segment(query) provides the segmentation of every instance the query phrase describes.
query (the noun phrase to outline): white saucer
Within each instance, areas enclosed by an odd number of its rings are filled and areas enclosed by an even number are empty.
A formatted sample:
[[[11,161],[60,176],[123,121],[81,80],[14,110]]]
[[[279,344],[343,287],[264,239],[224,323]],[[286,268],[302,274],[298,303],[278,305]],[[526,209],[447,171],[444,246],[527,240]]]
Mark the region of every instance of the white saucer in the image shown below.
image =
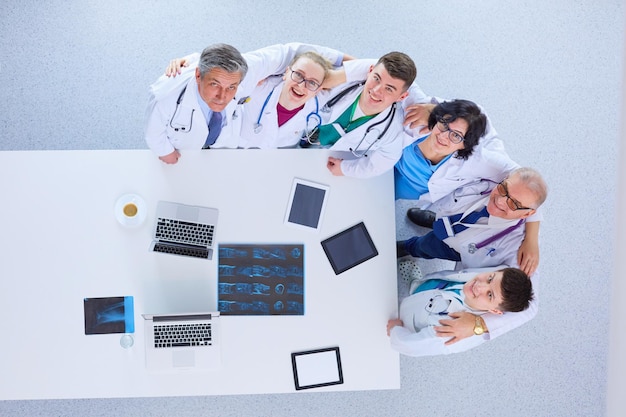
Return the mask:
[[[147,216],[147,206],[143,198],[135,194],[125,194],[118,198],[115,204],[114,212],[117,220],[120,224],[126,227],[136,227],[142,224],[145,220]],[[129,203],[134,203],[137,207],[137,213],[134,217],[129,217],[124,214],[123,207]]]

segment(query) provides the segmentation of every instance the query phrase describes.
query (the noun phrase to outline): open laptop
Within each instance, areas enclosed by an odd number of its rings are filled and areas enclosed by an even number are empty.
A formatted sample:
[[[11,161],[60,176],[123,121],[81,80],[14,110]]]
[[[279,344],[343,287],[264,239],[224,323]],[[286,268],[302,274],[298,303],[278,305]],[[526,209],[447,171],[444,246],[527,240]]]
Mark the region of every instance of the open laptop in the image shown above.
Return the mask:
[[[157,205],[156,220],[153,233],[153,239],[150,251],[186,256],[208,259],[212,259],[213,253],[215,229],[218,217],[218,209],[187,205],[173,202],[159,201]]]
[[[149,371],[173,371],[182,370],[186,371],[215,369],[220,366],[221,361],[220,340],[220,312],[207,312],[203,313],[166,314],[161,315],[151,314],[142,314],[144,321],[146,366]]]

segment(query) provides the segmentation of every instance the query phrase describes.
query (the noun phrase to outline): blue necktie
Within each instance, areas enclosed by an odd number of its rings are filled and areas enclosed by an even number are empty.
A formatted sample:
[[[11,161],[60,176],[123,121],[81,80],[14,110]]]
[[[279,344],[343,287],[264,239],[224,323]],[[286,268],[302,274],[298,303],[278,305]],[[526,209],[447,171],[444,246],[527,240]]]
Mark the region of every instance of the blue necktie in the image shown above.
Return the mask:
[[[221,131],[222,127],[222,116],[220,112],[213,112],[208,124],[208,128],[209,132],[207,138],[203,147],[203,149],[207,149],[214,144],[218,137]]]
[[[442,217],[434,222],[433,227],[433,232],[438,239],[442,240],[442,241],[448,237],[448,235]],[[472,224],[476,223],[478,219],[489,216],[486,206],[482,210],[473,212],[469,214],[463,219],[463,223]],[[467,226],[460,224],[454,224],[462,218],[463,214],[456,214],[448,217],[450,222],[453,226],[452,228],[455,235],[464,230],[467,229]]]

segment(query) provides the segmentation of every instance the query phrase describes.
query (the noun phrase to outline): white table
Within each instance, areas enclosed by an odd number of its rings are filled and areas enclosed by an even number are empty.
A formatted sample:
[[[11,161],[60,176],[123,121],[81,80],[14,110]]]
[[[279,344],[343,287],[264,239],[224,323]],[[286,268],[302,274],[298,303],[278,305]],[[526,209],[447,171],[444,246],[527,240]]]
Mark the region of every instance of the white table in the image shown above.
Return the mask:
[[[295,392],[291,362],[291,352],[336,346],[341,350],[344,384],[315,389],[314,391],[399,389],[399,355],[390,349],[386,329],[387,319],[397,316],[397,294],[393,173],[367,180],[333,177],[325,167],[327,150],[228,150],[185,152],[178,165],[166,166],[149,151],[48,151],[0,152],[0,172],[3,194],[0,209],[3,225],[0,235],[3,348],[0,357],[0,399],[23,399],[214,395]],[[219,208],[218,243],[303,243],[305,247],[305,316],[222,316],[222,366],[218,371],[161,375],[145,371],[142,313],[217,310],[217,253],[211,261],[148,252],[157,200],[165,200]],[[136,329],[133,348],[122,349],[119,334],[84,336],[83,297],[134,296]],[[319,241],[361,221],[365,222],[380,255],[340,275],[334,274]],[[288,198],[294,176],[329,185],[330,194],[321,230],[317,233],[286,226],[283,221]],[[119,195],[136,192],[146,200],[149,210],[146,222],[137,229],[124,228],[116,220],[112,209]]]

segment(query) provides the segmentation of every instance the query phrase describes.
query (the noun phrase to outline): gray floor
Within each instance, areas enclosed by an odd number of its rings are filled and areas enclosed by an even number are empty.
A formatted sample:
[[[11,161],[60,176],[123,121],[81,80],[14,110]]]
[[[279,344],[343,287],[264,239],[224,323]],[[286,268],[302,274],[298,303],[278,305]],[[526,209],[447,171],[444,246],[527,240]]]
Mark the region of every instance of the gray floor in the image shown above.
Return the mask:
[[[15,416],[174,416],[350,416],[599,416],[605,414],[609,317],[609,289],[613,270],[617,164],[624,30],[624,2],[617,0],[492,1],[468,2],[464,0],[408,2],[392,7],[389,2],[301,1],[275,0],[270,8],[258,1],[112,1],[108,2],[56,1],[45,2],[5,0],[0,6],[0,150],[63,149],[143,149],[142,126],[148,85],[158,76],[170,58],[199,50],[213,42],[228,42],[245,51],[279,42],[304,41],[331,46],[360,57],[376,57],[391,50],[405,51],[417,61],[419,83],[426,92],[443,97],[471,99],[485,106],[514,160],[542,171],[551,187],[541,231],[541,308],[536,320],[476,350],[452,356],[401,360],[402,389],[390,391],[211,397],[19,401],[0,402],[0,415]],[[420,230],[406,223],[404,213],[409,203],[399,202],[396,215],[399,239]],[[424,262],[425,271],[448,266],[444,263]]]

